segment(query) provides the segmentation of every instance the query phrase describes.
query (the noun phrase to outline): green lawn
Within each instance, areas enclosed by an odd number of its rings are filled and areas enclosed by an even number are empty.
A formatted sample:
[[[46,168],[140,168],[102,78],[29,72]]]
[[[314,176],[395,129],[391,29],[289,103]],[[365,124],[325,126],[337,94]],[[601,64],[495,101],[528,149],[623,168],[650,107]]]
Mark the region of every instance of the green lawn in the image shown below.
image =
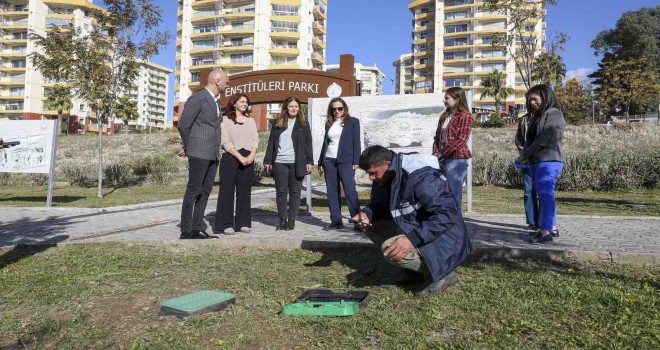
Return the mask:
[[[442,294],[420,299],[403,289],[378,287],[375,282],[390,268],[373,250],[311,251],[221,250],[212,245],[128,245],[102,244],[53,247],[18,247],[11,250],[0,250],[0,348],[15,349],[310,349],[576,349],[660,349],[660,267],[578,262],[553,262],[526,260],[470,260],[457,270],[462,279]],[[320,286],[343,291],[350,289],[370,291],[368,306],[355,317],[344,318],[284,317],[277,312],[304,290]],[[211,289],[235,293],[239,302],[222,312],[181,320],[157,316],[159,301],[199,289]],[[346,279],[370,266],[377,271],[347,287]]]
[[[650,216],[660,216],[660,189],[652,190],[637,190],[625,192],[557,192],[558,214]],[[181,199],[185,190],[185,185],[173,186],[146,185],[105,189],[105,196],[102,200],[96,197],[97,189],[72,186],[58,187],[54,189],[53,205],[61,207],[86,207],[97,208],[173,199]],[[522,190],[496,187],[474,187],[473,209],[479,213],[508,214],[519,214],[523,211]],[[47,187],[11,186],[1,186],[0,191],[0,206],[45,206]],[[318,196],[313,199],[313,210],[327,211],[327,199]],[[363,204],[368,200],[369,191],[363,191],[359,194]],[[258,185],[253,189],[272,188],[272,185]],[[213,193],[217,195],[217,185],[213,188]],[[468,205],[463,204],[465,210]],[[466,193],[463,200],[466,201]]]

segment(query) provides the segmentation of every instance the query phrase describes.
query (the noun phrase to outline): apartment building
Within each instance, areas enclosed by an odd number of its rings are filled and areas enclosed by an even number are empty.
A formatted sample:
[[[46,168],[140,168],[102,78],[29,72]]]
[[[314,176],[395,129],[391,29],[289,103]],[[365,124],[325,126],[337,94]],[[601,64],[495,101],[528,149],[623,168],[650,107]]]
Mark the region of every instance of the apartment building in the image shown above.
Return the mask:
[[[0,118],[6,118],[18,120],[51,118],[57,115],[57,111],[49,110],[45,104],[45,96],[56,83],[43,78],[40,73],[32,64],[28,56],[36,50],[34,42],[27,35],[32,32],[44,35],[52,28],[71,24],[83,31],[91,29],[91,19],[88,12],[91,8],[102,9],[89,0],[5,0],[0,3]],[[77,115],[83,120],[91,112],[83,101],[74,100],[71,115]]]
[[[361,96],[377,96],[382,95],[383,89],[383,82],[385,75],[376,65],[372,66],[366,66],[360,63],[354,63],[354,75],[360,83],[361,89]],[[333,64],[331,65],[325,65],[324,70],[328,72],[339,73],[339,64]]]
[[[134,120],[128,121],[128,128],[141,130],[153,128],[164,129],[168,128],[167,118],[169,77],[173,70],[167,67],[162,66],[149,62],[141,62],[139,73],[135,85],[135,89],[127,94],[130,99],[136,102],[138,113],[138,117]]]
[[[230,75],[255,70],[278,69],[311,69],[322,70],[326,55],[326,40],[327,0],[182,0],[179,5],[177,33],[177,44],[175,79],[175,100],[177,104],[185,101],[195,89],[199,88],[200,70],[207,68],[221,68]]]
[[[507,86],[515,88],[516,94],[505,101],[510,105],[515,104],[524,106],[524,85],[516,70],[515,64],[509,54],[509,49],[515,50],[519,47],[515,41],[512,48],[505,45],[493,46],[493,37],[497,34],[505,34],[509,28],[507,13],[494,13],[486,11],[483,0],[416,0],[408,2],[408,7],[414,16],[412,37],[413,41],[413,75],[402,75],[412,79],[412,93],[440,92],[449,87],[459,86],[473,91],[473,107],[491,110],[495,109],[494,100],[489,97],[481,99],[480,85],[482,78],[495,69],[507,73]],[[546,23],[544,19],[528,22],[524,29],[523,36],[537,36],[540,44],[539,53],[544,49]],[[538,0],[528,0],[528,6],[541,6]]]
[[[395,94],[413,94],[413,68],[414,64],[413,53],[401,55],[397,60],[392,63],[395,68]]]

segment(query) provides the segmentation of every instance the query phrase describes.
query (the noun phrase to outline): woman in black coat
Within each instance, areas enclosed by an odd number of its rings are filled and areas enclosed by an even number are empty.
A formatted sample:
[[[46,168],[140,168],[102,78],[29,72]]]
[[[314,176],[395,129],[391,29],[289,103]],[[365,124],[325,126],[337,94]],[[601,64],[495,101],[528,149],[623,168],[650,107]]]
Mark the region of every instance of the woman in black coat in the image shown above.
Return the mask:
[[[311,172],[313,167],[312,139],[310,126],[300,107],[300,101],[294,97],[288,97],[283,104],[281,113],[271,128],[266,152],[263,164],[266,171],[271,171],[275,180],[276,192],[276,201],[279,219],[279,223],[275,230],[293,230],[300,205],[302,182],[305,176]]]

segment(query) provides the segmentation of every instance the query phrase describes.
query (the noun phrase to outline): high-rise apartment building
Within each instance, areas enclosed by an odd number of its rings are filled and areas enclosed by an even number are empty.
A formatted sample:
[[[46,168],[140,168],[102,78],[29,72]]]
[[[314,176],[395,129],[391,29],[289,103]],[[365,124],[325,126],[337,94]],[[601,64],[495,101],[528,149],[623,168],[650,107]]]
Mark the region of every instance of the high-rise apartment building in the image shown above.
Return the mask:
[[[49,110],[45,104],[45,97],[55,82],[44,79],[38,70],[33,66],[29,56],[36,48],[34,42],[29,37],[28,33],[36,33],[44,36],[51,28],[72,24],[81,31],[91,30],[92,20],[89,16],[89,9],[102,9],[89,0],[12,0],[0,2],[0,118],[19,119],[38,119],[47,118],[57,115],[57,111]],[[76,115],[83,119],[89,115],[90,110],[83,101],[74,99],[70,115]]]
[[[413,72],[414,60],[412,54],[403,54],[397,60],[392,63],[395,68],[395,94],[413,94]]]
[[[325,63],[326,37],[327,0],[184,0],[180,2],[178,14],[176,67],[175,72],[175,103],[184,102],[199,85],[201,70],[205,68],[221,68],[230,75],[255,70],[278,69],[314,69],[321,70]]]
[[[361,96],[377,96],[382,95],[383,89],[383,82],[385,75],[376,65],[372,66],[366,66],[360,63],[354,63],[354,75],[360,83],[361,89]],[[324,71],[335,73],[339,73],[339,64],[333,64],[324,66]]]
[[[149,62],[141,62],[140,68],[134,90],[126,95],[137,103],[138,117],[134,120],[128,121],[128,127],[131,129],[146,129],[150,128],[167,129],[167,108],[169,80],[170,73],[172,73],[172,69]]]
[[[509,51],[519,49],[515,41],[511,48],[505,45],[493,46],[493,37],[498,34],[506,34],[510,25],[507,14],[487,12],[484,2],[479,0],[414,0],[407,4],[414,17],[413,24],[413,54],[414,60],[412,81],[414,93],[440,92],[449,87],[458,86],[474,91],[473,107],[494,110],[494,101],[491,97],[481,98],[480,86],[482,78],[495,69],[507,73],[506,85],[515,88],[517,94],[506,99],[507,104],[524,104],[524,85]],[[543,48],[545,40],[545,19],[529,21],[523,29],[522,36],[538,36],[540,45],[539,54]],[[538,0],[529,0],[527,6],[541,6]]]

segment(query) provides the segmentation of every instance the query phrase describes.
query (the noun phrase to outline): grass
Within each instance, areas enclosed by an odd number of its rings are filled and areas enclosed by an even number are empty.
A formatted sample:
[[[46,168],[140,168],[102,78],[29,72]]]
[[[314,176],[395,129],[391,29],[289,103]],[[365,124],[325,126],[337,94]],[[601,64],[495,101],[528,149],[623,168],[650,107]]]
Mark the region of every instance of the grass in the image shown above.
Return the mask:
[[[558,214],[587,215],[655,216],[660,215],[660,189],[638,190],[622,192],[557,192]],[[97,187],[89,188],[70,186],[54,188],[53,205],[59,207],[84,207],[97,208],[182,198],[185,190],[185,185],[175,186],[146,185],[130,187],[106,188],[104,199],[96,198]],[[523,211],[522,190],[496,187],[474,187],[473,208],[477,213],[508,214],[519,214]],[[1,186],[0,191],[0,206],[36,207],[45,206],[47,187],[23,186]],[[312,205],[315,211],[327,211],[327,201],[326,197],[314,196]],[[368,203],[369,191],[360,191],[361,204]],[[253,187],[253,189],[272,188],[268,183]],[[217,195],[217,184],[212,193]],[[466,201],[466,193],[463,200]],[[463,207],[467,208],[465,202]]]
[[[375,282],[390,270],[374,250],[311,251],[223,250],[213,246],[177,245],[104,245],[69,245],[53,248],[33,246],[0,251],[0,348],[16,349],[31,348],[83,349],[92,348],[149,349],[443,349],[553,349],[576,348],[601,349],[657,349],[660,345],[660,276],[660,267],[578,262],[556,262],[525,260],[470,260],[457,270],[462,280],[440,295],[418,299],[404,289],[378,287]],[[278,315],[279,310],[306,289],[320,286],[342,291],[352,289],[370,291],[368,306],[354,318],[297,318]],[[159,301],[199,289],[212,289],[230,292],[238,296],[238,303],[221,312],[182,320],[157,316]],[[376,272],[347,286],[345,281],[368,267],[375,267]]]

